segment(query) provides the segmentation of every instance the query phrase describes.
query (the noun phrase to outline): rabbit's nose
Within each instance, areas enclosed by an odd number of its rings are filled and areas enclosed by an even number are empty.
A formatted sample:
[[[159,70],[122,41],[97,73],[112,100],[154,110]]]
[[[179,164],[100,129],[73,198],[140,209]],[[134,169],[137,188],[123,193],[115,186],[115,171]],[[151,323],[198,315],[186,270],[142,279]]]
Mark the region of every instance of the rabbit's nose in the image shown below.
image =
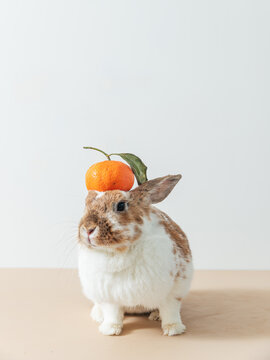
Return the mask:
[[[88,236],[89,236],[93,233],[96,228],[95,226],[94,228],[88,229]]]

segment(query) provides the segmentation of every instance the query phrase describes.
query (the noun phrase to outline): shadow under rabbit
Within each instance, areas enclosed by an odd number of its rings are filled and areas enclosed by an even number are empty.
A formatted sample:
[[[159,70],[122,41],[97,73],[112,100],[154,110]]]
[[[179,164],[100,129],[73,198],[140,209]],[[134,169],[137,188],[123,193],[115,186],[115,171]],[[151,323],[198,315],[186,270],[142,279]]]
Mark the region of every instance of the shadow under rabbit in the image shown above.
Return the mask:
[[[182,319],[187,328],[185,336],[213,338],[213,337],[224,338],[264,337],[270,337],[270,290],[246,290],[228,289],[226,290],[213,290],[191,291],[183,303],[182,310]],[[147,318],[149,314],[142,315],[126,315],[123,330],[123,335],[142,329],[156,329],[155,331],[161,331],[160,327],[161,325],[159,321],[151,321]]]

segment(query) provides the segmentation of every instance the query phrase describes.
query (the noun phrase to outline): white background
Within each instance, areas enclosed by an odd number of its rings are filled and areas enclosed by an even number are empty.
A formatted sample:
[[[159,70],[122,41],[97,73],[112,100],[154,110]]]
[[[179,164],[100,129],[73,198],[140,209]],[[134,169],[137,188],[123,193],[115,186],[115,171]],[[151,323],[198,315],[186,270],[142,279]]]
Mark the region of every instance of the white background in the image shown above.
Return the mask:
[[[231,0],[221,1],[138,0],[134,1],[71,0],[3,0],[0,5],[1,41],[0,74],[0,122],[1,171],[0,182],[0,267],[76,267],[76,227],[82,212],[85,194],[84,175],[91,163],[104,160],[103,155],[82,149],[84,145],[99,147],[110,152],[132,152],[141,157],[148,166],[148,177],[152,178],[168,174],[182,173],[183,177],[171,195],[159,206],[179,223],[190,238],[196,269],[270,269],[269,185],[270,181],[269,159],[270,81],[270,1]]]

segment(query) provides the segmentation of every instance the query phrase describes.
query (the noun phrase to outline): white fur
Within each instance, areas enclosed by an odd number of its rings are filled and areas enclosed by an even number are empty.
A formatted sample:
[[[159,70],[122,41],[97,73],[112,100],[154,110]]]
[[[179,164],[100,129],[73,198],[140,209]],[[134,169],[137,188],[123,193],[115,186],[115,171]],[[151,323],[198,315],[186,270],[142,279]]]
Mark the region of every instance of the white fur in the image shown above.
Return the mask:
[[[101,198],[105,193],[106,192],[102,192],[96,191],[97,195],[95,199]]]
[[[182,333],[184,329],[180,315],[181,302],[175,298],[183,298],[187,293],[189,289],[193,271],[192,261],[187,262],[184,258],[178,259],[178,265],[173,254],[173,242],[160,223],[156,215],[152,213],[150,221],[145,219],[142,229],[142,236],[130,246],[127,252],[119,253],[109,252],[103,249],[89,249],[84,246],[79,248],[79,274],[84,294],[97,305],[97,309],[93,310],[94,318],[104,319],[99,328],[102,333],[108,335],[117,335],[121,332],[124,312],[126,308],[135,308],[141,306],[146,310],[159,309],[164,335],[173,335]],[[176,281],[171,274],[175,274],[180,262],[184,272],[184,276],[178,277]],[[102,310],[103,316],[101,316],[100,308]]]

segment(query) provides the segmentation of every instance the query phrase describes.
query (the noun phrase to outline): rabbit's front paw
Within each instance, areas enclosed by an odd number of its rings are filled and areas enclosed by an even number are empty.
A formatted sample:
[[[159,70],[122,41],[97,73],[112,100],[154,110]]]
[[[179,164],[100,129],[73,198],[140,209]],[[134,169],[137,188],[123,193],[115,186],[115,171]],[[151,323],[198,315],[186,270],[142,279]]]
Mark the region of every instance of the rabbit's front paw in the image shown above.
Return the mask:
[[[104,335],[119,335],[121,333],[123,324],[118,324],[103,322],[99,327],[99,331]]]
[[[172,336],[182,334],[186,329],[185,325],[182,323],[174,323],[170,324],[166,324],[162,326],[163,331],[163,335]]]
[[[102,323],[103,321],[103,313],[101,308],[100,305],[96,304],[95,304],[92,309],[90,315],[94,321],[99,322],[97,323]]]
[[[150,320],[158,321],[162,319],[160,319],[159,311],[157,310],[155,310],[151,312],[148,318]]]

